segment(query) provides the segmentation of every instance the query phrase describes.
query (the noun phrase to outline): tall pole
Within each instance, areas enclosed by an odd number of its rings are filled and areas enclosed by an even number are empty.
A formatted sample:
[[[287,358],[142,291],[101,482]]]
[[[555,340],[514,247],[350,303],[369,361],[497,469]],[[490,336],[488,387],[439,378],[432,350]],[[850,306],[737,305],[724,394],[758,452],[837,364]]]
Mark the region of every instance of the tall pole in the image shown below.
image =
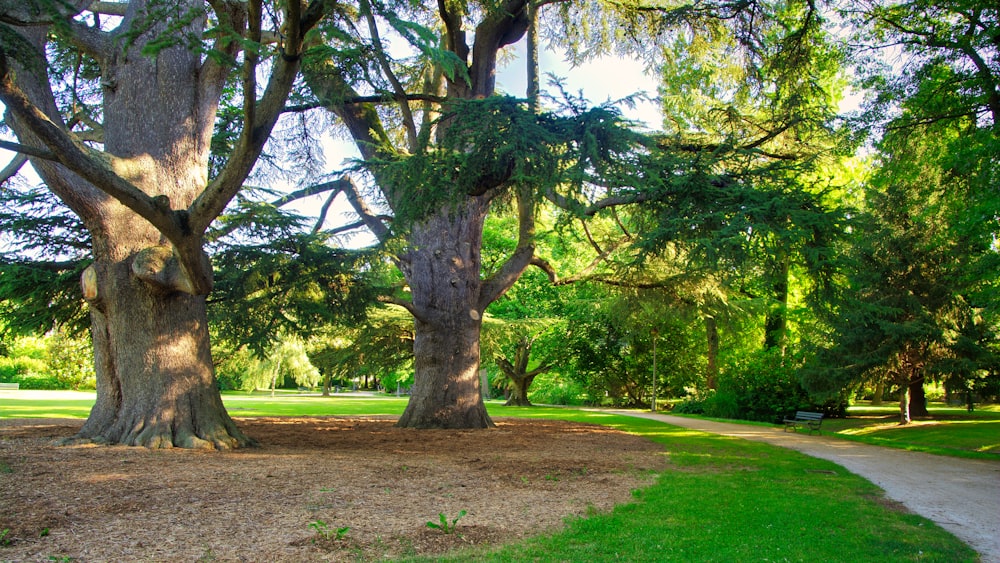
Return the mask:
[[[652,375],[652,392],[651,411],[656,412],[657,408],[657,394],[656,351],[658,332],[656,329],[652,329],[653,343],[653,352]]]

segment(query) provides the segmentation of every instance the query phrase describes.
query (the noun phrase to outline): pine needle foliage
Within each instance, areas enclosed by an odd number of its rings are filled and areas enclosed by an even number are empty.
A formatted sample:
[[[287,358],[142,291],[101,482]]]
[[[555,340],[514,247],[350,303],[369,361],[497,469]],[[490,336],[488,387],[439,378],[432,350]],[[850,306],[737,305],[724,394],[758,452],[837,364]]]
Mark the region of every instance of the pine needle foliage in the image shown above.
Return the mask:
[[[597,184],[634,186],[634,182],[621,182],[626,178],[633,180],[638,177],[631,167],[643,145],[643,137],[633,130],[617,109],[609,106],[584,107],[578,102],[569,102],[555,111],[539,113],[530,110],[527,101],[507,96],[495,96],[483,99],[450,101],[437,122],[444,135],[435,143],[424,142],[413,155],[403,154],[365,164],[388,185],[406,185],[396,203],[394,223],[398,229],[419,220],[448,203],[488,194],[493,199],[508,201],[518,189],[527,188],[541,198],[556,191],[571,196],[579,195]]]

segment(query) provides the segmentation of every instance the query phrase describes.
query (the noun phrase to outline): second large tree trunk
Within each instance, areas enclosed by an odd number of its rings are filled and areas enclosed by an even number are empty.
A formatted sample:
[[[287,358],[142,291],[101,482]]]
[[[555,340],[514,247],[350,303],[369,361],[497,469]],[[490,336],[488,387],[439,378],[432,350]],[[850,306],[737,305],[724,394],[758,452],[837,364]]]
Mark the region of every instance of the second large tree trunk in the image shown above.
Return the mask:
[[[415,380],[410,400],[398,423],[401,427],[424,428],[485,428],[493,426],[482,399],[479,379],[481,315],[480,291],[482,286],[480,277],[482,229],[489,203],[483,198],[471,198],[459,204],[448,205],[413,228],[409,239],[410,247],[400,263],[412,293],[412,307],[415,318],[414,353]]]

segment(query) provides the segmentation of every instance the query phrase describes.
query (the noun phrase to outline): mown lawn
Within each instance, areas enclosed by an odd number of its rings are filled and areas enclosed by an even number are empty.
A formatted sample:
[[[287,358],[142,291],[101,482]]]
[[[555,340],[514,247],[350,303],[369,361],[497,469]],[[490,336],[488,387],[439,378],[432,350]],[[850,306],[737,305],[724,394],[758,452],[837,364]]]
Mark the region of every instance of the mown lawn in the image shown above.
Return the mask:
[[[635,502],[617,507],[613,512],[569,521],[564,532],[537,537],[497,551],[459,552],[446,561],[868,561],[975,562],[976,554],[966,545],[925,518],[901,512],[883,498],[879,488],[832,463],[764,444],[702,433],[647,420],[598,412],[546,407],[514,408],[491,403],[488,407],[492,415],[564,419],[601,424],[645,436],[662,444],[675,469],[662,474],[655,485],[635,492]],[[223,399],[234,416],[400,415],[407,401],[403,398],[280,395],[273,399],[266,395],[226,394]],[[57,401],[0,398],[0,417],[86,417],[94,396],[62,396]],[[865,426],[845,421],[839,431],[857,431]],[[1000,416],[984,415],[976,420],[989,425]],[[931,425],[919,425],[915,434],[939,429]],[[955,423],[953,432],[978,425]],[[924,443],[941,439],[908,437]]]
[[[647,420],[560,409],[490,409],[494,415],[551,417],[599,423],[642,435],[663,444],[676,470],[665,472],[654,486],[635,492],[635,503],[617,507],[613,512],[570,521],[565,532],[542,536],[496,551],[466,551],[437,561],[741,561],[938,561],[943,562],[976,561],[976,553],[924,517],[902,513],[885,501],[878,487],[832,463],[761,443],[712,435]]]
[[[823,422],[823,428],[843,438],[872,444],[958,457],[1000,460],[1000,405],[979,406],[972,414],[961,408],[948,407],[939,403],[932,403],[929,407],[931,418],[917,419],[904,426],[898,424],[899,419],[898,408],[892,404],[875,407],[865,404],[851,406],[845,419],[828,419]]]

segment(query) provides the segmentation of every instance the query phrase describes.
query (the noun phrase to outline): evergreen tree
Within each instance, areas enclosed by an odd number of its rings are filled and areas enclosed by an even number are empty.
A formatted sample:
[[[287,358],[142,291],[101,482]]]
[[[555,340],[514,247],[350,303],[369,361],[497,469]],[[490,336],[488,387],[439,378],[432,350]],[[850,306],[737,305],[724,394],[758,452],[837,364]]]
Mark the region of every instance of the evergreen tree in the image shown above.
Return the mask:
[[[732,51],[746,57],[747,67],[785,55],[789,74],[794,74],[796,44],[807,41],[792,20],[810,29],[818,23],[818,12],[811,3],[757,2],[670,8],[631,2],[565,2],[550,5],[519,0],[500,2],[442,2],[434,6],[404,2],[360,0],[354,12],[343,12],[323,30],[326,50],[303,66],[306,80],[318,104],[333,113],[356,144],[376,196],[365,202],[359,189],[350,198],[361,218],[378,239],[392,247],[411,294],[395,301],[411,312],[415,320],[415,383],[413,395],[399,425],[415,427],[482,427],[491,425],[479,394],[480,335],[484,310],[511,287],[530,264],[545,266],[536,253],[535,210],[552,204],[578,217],[610,216],[612,207],[671,198],[673,189],[687,193],[699,190],[720,176],[711,166],[672,142],[657,143],[631,131],[612,107],[590,108],[568,95],[550,102],[538,94],[537,69],[531,64],[527,104],[496,95],[495,71],[503,50],[531,32],[529,50],[537,52],[536,39],[542,35],[580,59],[606,52],[636,53],[656,61],[667,46],[692,32],[724,30],[736,38]],[[509,202],[518,215],[518,243],[499,268],[484,273],[481,258],[482,227],[493,202]],[[376,215],[392,215],[391,225]],[[387,49],[390,34],[396,43]]]

